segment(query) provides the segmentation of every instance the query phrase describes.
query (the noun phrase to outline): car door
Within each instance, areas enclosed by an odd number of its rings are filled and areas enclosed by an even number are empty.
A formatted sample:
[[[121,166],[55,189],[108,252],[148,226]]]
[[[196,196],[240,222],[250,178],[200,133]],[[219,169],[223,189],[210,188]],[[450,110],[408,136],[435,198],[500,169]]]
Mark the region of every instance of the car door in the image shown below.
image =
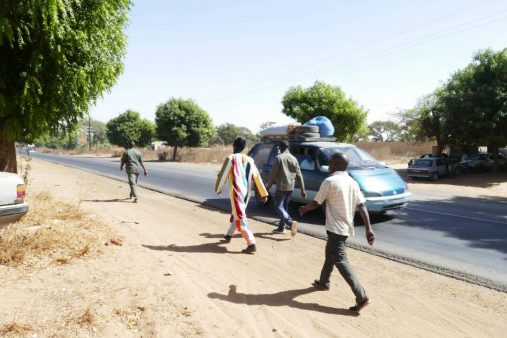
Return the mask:
[[[319,168],[318,161],[319,152],[318,148],[300,145],[296,145],[291,147],[290,151],[298,160],[303,178],[307,195],[308,195],[306,201],[312,201],[320,187],[322,180],[327,177],[327,173],[322,173]],[[297,186],[292,195],[292,199],[302,202],[306,202],[301,196],[301,191],[298,186]]]
[[[266,142],[264,143],[259,143],[250,151],[249,156],[253,158],[254,162],[260,173],[261,177],[264,182],[267,182],[271,171],[274,159],[278,151],[277,147],[275,142]]]
[[[436,165],[439,176],[446,175],[447,173],[447,168],[445,164],[442,159],[437,159],[436,161]]]

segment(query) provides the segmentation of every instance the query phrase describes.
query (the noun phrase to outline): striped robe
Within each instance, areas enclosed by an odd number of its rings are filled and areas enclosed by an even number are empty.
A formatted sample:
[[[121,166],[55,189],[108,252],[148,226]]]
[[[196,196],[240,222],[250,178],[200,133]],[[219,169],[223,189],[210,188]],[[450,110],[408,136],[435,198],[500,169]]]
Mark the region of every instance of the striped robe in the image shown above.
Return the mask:
[[[268,195],[257,168],[254,163],[253,159],[246,155],[239,153],[227,156],[221,170],[218,175],[215,187],[215,192],[220,193],[223,189],[225,185],[229,180],[231,209],[230,225],[226,235],[233,237],[236,230],[240,231],[249,245],[255,244],[255,240],[252,233],[248,227],[246,212],[246,208],[249,200],[252,183],[254,183],[260,196],[264,197]]]

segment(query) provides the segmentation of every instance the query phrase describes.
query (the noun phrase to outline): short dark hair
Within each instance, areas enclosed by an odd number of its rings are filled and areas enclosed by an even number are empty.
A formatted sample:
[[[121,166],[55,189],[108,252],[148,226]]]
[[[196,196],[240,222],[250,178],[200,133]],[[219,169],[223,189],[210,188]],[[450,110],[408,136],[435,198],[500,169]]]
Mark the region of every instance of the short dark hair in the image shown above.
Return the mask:
[[[242,137],[237,137],[233,143],[234,152],[242,152],[246,145],[246,139],[245,139]]]
[[[289,144],[288,141],[284,140],[280,142],[279,145],[278,145],[281,151],[284,151],[289,148]]]

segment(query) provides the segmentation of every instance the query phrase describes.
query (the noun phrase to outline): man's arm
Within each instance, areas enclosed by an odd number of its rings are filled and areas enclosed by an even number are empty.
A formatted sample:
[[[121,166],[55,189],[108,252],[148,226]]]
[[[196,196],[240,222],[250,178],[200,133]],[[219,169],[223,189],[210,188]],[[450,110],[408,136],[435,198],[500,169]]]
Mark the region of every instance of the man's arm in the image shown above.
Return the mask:
[[[296,180],[298,181],[301,191],[301,195],[305,200],[307,196],[307,195],[305,191],[304,181],[300,168],[299,164],[296,159]]]
[[[274,184],[279,173],[281,164],[280,163],[280,158],[278,157],[276,157],[275,162],[271,171],[266,188],[269,192],[270,187]]]
[[[120,170],[120,171],[124,171],[123,170],[125,163],[125,158],[126,154],[125,151],[122,155],[121,159]]]
[[[366,236],[368,243],[368,244],[373,245],[374,239],[375,239],[375,235],[372,229],[372,227],[370,221],[368,212],[366,207],[364,203],[362,203],[357,206],[364,224],[365,224]]]
[[[320,205],[314,200],[309,203],[299,208],[299,214],[302,215],[303,215],[308,212],[316,209],[320,207]]]
[[[230,158],[226,157],[224,161],[223,165],[217,177],[216,183],[215,186],[215,192],[219,194],[222,192],[223,187],[227,181],[230,168]]]

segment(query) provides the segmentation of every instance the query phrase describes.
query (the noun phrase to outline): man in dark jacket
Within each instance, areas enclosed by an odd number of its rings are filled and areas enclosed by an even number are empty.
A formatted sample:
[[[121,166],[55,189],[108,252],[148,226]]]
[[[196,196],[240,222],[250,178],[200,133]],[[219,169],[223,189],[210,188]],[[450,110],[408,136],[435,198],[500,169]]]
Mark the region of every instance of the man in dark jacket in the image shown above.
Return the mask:
[[[124,166],[126,167],[126,171],[130,188],[130,198],[134,198],[134,203],[137,203],[138,198],[137,189],[136,191],[137,182],[141,166],[144,172],[144,176],[148,175],[147,171],[143,163],[141,154],[138,150],[134,148],[136,144],[132,141],[126,143],[126,150],[123,154],[121,160],[120,171],[123,171]]]
[[[292,236],[295,236],[297,232],[297,222],[293,221],[288,212],[288,206],[291,195],[295,187],[295,181],[298,181],[301,191],[301,196],[306,199],[306,194],[304,185],[304,181],[302,176],[298,161],[289,151],[289,143],[286,141],[281,141],[279,145],[280,153],[276,158],[269,179],[267,186],[268,192],[272,184],[276,183],[276,191],[274,200],[275,204],[275,208],[280,217],[280,221],[277,229],[274,230],[275,233],[285,233],[285,227],[290,228]]]

